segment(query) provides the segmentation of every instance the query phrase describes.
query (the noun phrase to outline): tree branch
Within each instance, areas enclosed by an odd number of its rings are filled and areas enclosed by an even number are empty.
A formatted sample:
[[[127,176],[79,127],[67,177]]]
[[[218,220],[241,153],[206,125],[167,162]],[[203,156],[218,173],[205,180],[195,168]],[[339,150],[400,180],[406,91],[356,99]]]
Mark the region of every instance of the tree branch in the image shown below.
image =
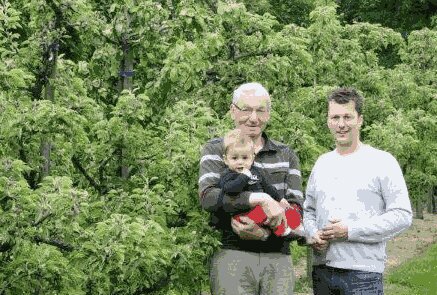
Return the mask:
[[[33,169],[32,169],[28,172],[24,172],[23,175],[27,182],[30,188],[35,189],[37,188],[37,184],[36,179],[37,172]],[[28,164],[28,159],[26,153],[24,149],[24,145],[22,140],[20,137],[19,144],[19,157],[24,163]]]
[[[49,217],[53,214],[49,211],[47,212],[40,218],[34,222],[32,222],[33,227],[34,226],[37,226],[41,224],[43,222]]]
[[[103,181],[103,176],[104,168],[107,164],[112,158],[113,156],[117,154],[118,150],[116,148],[110,155],[107,159],[101,162],[98,169],[99,175],[99,179],[102,184]],[[102,194],[104,194],[106,192],[106,188],[105,190],[102,190]]]
[[[218,5],[217,2],[219,1],[215,0],[209,0],[211,1],[206,1],[206,3],[211,10],[214,14],[217,14],[217,8],[218,10],[217,5]]]
[[[235,56],[233,59],[234,60],[242,59],[244,58],[253,57],[264,56],[264,57],[270,54],[274,54],[275,52],[268,50],[269,51],[257,52],[244,53],[236,55]]]
[[[54,246],[64,251],[70,252],[74,250],[74,247],[62,241],[55,239],[45,239],[39,236],[35,236],[33,240],[37,243],[43,243],[45,244]]]
[[[79,170],[83,175],[97,191],[100,195],[101,194],[103,190],[101,185],[98,184],[87,172],[83,167],[78,159],[74,154],[71,159],[73,164],[75,168]]]
[[[212,82],[212,83],[220,81],[219,73],[218,72],[211,69],[210,69],[205,72],[205,77],[207,81],[208,82]]]

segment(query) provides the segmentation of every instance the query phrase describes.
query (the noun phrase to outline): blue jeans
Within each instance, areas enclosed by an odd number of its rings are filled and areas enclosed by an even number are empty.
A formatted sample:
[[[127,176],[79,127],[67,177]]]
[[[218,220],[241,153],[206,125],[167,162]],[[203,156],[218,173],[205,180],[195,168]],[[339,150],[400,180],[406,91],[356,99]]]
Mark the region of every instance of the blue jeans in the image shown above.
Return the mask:
[[[370,272],[364,271],[335,268],[324,265],[313,266],[312,274],[314,295],[383,295],[383,286],[382,273]]]

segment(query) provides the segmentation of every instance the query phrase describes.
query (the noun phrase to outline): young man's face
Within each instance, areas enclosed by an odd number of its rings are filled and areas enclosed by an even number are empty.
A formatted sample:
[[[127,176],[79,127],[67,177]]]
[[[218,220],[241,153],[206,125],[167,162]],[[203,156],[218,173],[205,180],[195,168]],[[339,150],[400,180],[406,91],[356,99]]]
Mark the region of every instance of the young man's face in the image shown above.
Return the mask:
[[[328,121],[327,119],[328,126],[335,140],[337,146],[347,147],[352,145],[353,143],[357,143],[359,139],[359,134],[363,119],[361,115],[359,115],[355,109],[355,102],[351,101],[345,104],[339,104],[330,100],[328,110]]]
[[[241,173],[245,168],[248,169],[251,167],[254,159],[254,156],[253,149],[249,147],[241,147],[235,146],[237,147],[230,147],[227,152],[224,158],[224,163],[228,166],[230,170],[235,171]]]
[[[254,89],[253,91],[249,90],[250,91],[244,91],[236,104],[231,105],[231,116],[234,121],[236,128],[242,129],[242,132],[252,138],[259,137],[264,129],[270,117],[269,103],[270,99],[268,96],[257,96]]]

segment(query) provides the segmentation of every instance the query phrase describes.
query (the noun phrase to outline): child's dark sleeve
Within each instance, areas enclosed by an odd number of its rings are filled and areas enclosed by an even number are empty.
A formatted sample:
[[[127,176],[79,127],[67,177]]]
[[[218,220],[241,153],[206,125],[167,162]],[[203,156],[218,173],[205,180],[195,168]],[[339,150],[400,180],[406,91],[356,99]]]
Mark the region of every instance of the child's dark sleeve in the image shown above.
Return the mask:
[[[276,189],[272,185],[268,185],[268,184],[264,186],[264,192],[271,196],[274,199],[279,202],[279,200],[280,202],[283,198]]]
[[[282,198],[283,200],[283,196],[281,196],[276,188],[266,182],[265,178],[261,176],[262,178],[262,184],[264,192],[271,196],[274,199],[279,202]]]
[[[222,193],[229,195],[236,195],[244,191],[244,189],[246,186],[250,178],[246,175],[242,173],[238,173],[234,172],[236,173],[228,173],[222,176],[220,180],[220,188],[222,189]]]

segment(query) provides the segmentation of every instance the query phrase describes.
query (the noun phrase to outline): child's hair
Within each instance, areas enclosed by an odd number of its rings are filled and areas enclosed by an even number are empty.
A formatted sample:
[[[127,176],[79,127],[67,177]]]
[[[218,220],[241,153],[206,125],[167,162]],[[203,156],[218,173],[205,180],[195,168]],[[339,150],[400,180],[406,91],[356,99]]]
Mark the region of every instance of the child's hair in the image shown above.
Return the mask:
[[[242,133],[240,129],[236,129],[229,131],[224,137],[223,145],[224,147],[224,154],[225,156],[228,152],[230,148],[241,147],[247,147],[251,149],[253,151],[254,147],[252,139],[248,136]]]

